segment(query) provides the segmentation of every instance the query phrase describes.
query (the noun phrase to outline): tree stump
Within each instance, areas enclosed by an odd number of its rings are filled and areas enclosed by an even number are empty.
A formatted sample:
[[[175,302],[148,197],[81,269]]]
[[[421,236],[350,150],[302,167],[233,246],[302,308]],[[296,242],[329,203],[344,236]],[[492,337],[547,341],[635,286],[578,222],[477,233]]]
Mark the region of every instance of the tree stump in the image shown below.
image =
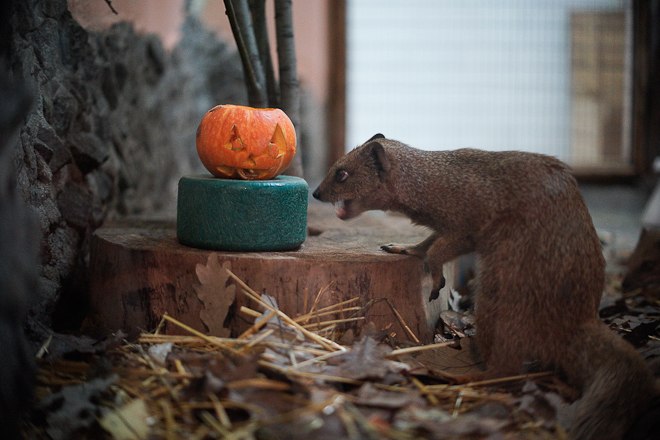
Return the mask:
[[[443,290],[439,299],[429,302],[431,279],[421,259],[409,256],[388,254],[380,249],[380,245],[392,242],[411,243],[422,241],[429,233],[427,229],[411,225],[407,219],[369,213],[349,222],[342,222],[335,218],[331,207],[312,202],[309,212],[307,241],[297,250],[282,252],[227,252],[202,250],[184,246],[177,241],[174,222],[137,220],[117,222],[97,230],[91,243],[90,280],[90,313],[86,321],[87,330],[114,331],[120,329],[132,335],[140,331],[154,329],[165,312],[199,331],[214,334],[207,317],[214,315],[213,305],[199,299],[196,288],[201,285],[196,273],[196,265],[206,265],[210,255],[215,254],[221,264],[229,264],[231,270],[254,290],[274,297],[280,310],[292,317],[305,313],[316,300],[319,308],[357,297],[360,305],[368,305],[364,320],[344,325],[359,331],[366,323],[373,322],[377,328],[393,332],[401,339],[411,339],[402,326],[402,320],[422,342],[430,342],[440,311],[446,307],[447,286]],[[256,309],[245,296],[237,295],[233,314],[226,318],[219,309],[216,316],[235,336],[253,324],[253,319],[238,312],[243,304]],[[448,287],[452,285],[451,270],[445,269]]]

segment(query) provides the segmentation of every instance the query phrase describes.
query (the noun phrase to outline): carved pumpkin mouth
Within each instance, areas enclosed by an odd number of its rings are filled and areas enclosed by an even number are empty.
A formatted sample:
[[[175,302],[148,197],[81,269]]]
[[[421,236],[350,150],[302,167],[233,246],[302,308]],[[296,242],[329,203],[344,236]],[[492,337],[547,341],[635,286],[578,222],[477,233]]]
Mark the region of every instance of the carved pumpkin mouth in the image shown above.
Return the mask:
[[[235,178],[235,176],[239,176],[242,180],[262,180],[267,179],[272,176],[273,172],[273,168],[265,169],[236,168],[223,166],[217,166],[215,169],[216,173],[213,173],[217,176],[229,178]]]

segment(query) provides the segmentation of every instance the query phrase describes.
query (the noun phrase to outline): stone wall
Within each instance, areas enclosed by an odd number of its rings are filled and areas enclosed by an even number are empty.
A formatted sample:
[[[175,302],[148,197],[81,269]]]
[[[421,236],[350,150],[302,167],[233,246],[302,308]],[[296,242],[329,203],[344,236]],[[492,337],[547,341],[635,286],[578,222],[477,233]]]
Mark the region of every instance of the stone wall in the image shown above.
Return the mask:
[[[84,312],[86,273],[91,233],[108,218],[129,215],[173,215],[176,184],[180,176],[200,169],[194,146],[195,129],[204,111],[218,103],[244,103],[245,95],[238,55],[201,26],[197,20],[190,17],[186,20],[181,41],[171,52],[166,52],[157,37],[138,35],[129,24],[119,24],[104,32],[91,34],[78,25],[67,10],[66,0],[21,0],[13,2],[14,9],[11,19],[10,68],[15,78],[26,82],[34,97],[34,105],[25,122],[15,146],[14,165],[19,193],[35,213],[39,224],[41,261],[39,281],[39,297],[31,308],[31,321],[42,323],[34,328],[72,329],[78,325]]]

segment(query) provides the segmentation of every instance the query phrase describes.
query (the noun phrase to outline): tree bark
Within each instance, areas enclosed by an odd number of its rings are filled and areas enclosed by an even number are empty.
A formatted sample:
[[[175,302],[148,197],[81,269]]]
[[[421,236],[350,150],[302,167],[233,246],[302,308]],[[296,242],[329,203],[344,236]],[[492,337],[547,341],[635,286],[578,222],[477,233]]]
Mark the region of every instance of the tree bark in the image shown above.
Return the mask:
[[[216,254],[221,264],[229,263],[231,270],[257,292],[266,292],[276,299],[279,309],[292,317],[304,314],[316,300],[319,308],[357,297],[361,298],[355,305],[364,305],[366,310],[360,313],[367,319],[345,325],[358,333],[366,322],[373,322],[378,329],[387,329],[403,339],[408,335],[400,323],[404,320],[420,341],[432,341],[434,326],[446,301],[453,271],[446,269],[447,285],[443,290],[443,300],[428,301],[431,281],[420,258],[409,256],[381,252],[378,244],[390,241],[394,237],[405,242],[418,242],[429,233],[423,228],[412,226],[406,219],[393,217],[361,217],[349,226],[334,217],[332,207],[315,203],[310,209],[309,226],[321,234],[308,237],[304,247],[294,252],[226,252],[194,249],[178,244],[174,223],[130,221],[106,226],[97,230],[92,240],[92,253],[90,259],[90,314],[86,324],[108,332],[121,328],[131,336],[146,328],[155,328],[164,312],[202,332],[212,331],[204,321],[205,316],[216,316],[221,320],[226,311],[215,304],[205,304],[194,287],[200,284],[196,271],[197,264],[207,265],[209,255]],[[240,334],[250,326],[240,312],[225,321],[234,334]],[[243,305],[249,306],[244,296],[237,295],[235,311]],[[386,302],[391,303],[403,319],[399,321]]]
[[[247,0],[224,0],[226,11],[242,62],[248,95],[249,104],[254,107],[259,107],[263,108],[268,106],[268,100],[266,92],[266,83],[263,66],[262,66],[250,11]]]
[[[289,116],[297,130],[300,126],[300,109],[299,86],[296,69],[296,59],[292,13],[292,0],[275,0],[275,11],[277,46],[279,66],[280,96],[280,108]],[[288,169],[284,173],[297,176],[303,176],[302,159],[302,150],[299,143],[297,153]]]

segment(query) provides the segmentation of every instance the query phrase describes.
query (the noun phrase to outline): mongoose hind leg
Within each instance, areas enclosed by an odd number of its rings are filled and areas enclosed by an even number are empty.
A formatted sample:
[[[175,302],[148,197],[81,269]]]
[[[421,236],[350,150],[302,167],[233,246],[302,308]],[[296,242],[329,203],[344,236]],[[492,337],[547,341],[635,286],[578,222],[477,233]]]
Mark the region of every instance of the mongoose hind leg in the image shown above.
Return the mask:
[[[473,245],[471,240],[465,239],[448,239],[438,235],[436,239],[428,249],[426,253],[426,263],[431,273],[433,281],[433,286],[429,296],[429,302],[438,298],[441,290],[445,285],[446,281],[443,272],[443,265],[448,262],[457,258],[462,255],[473,251]]]

